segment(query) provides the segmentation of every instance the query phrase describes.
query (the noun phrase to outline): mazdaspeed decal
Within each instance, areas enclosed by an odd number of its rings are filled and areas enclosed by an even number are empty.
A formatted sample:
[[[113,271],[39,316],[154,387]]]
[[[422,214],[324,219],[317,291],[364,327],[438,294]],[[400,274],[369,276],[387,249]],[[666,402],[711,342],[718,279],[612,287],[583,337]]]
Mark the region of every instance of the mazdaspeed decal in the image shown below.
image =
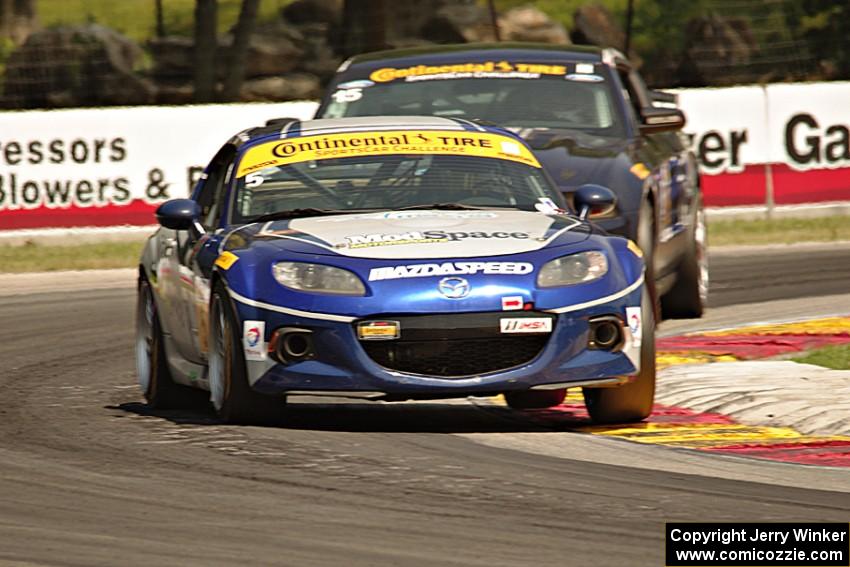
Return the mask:
[[[250,173],[270,167],[317,160],[370,155],[416,154],[421,155],[461,155],[508,160],[522,163],[538,168],[542,167],[530,150],[523,144],[506,136],[487,132],[430,131],[401,130],[399,131],[363,132],[306,136],[263,143],[250,148],[244,153],[237,172],[237,177],[242,178]]]
[[[405,233],[352,235],[346,237],[347,245],[352,248],[360,248],[381,246],[415,244],[429,244],[461,241],[469,238],[490,239],[509,239],[526,240],[530,238],[530,234],[526,232],[512,232],[496,231],[492,232],[476,231],[469,232],[457,231],[427,230],[429,231],[410,231]]]
[[[238,262],[239,257],[231,252],[225,251],[215,260],[215,265],[227,271],[237,260]]]
[[[480,273],[487,275],[524,275],[533,272],[533,264],[526,262],[445,262],[437,263],[389,266],[370,269],[369,281],[426,277],[468,275],[474,275]]]
[[[510,62],[503,60],[481,62],[438,65],[420,65],[404,68],[394,68],[390,67],[377,69],[369,75],[369,79],[377,83],[384,83],[402,79],[409,82],[438,79],[482,78],[512,78],[531,79],[538,78],[542,75],[566,75],[566,66],[559,65],[519,62]]]

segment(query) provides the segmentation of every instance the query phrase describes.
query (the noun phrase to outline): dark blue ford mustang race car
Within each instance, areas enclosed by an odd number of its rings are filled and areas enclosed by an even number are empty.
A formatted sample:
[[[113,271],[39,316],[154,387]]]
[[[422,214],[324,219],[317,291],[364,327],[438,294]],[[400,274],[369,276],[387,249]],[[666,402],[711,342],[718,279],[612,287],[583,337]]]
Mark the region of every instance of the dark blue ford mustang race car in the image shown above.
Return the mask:
[[[619,200],[615,208],[590,218],[609,232],[637,241],[645,255],[648,277],[666,318],[701,317],[707,299],[708,277],[706,230],[696,159],[683,142],[684,115],[675,107],[675,96],[647,89],[636,69],[616,50],[591,47],[512,43],[430,46],[357,55],[341,66],[317,112],[317,118],[332,118],[381,115],[421,115],[484,120],[512,129],[529,143],[536,157],[569,200],[584,183],[597,183],[612,189]]]
[[[242,132],[230,140],[213,159],[190,198],[165,202],[156,212],[161,227],[146,243],[139,268],[136,352],[139,382],[149,403],[162,408],[183,404],[187,386],[208,390],[214,407],[225,422],[257,422],[279,415],[287,395],[329,395],[389,400],[430,399],[503,394],[514,408],[539,408],[560,404],[568,387],[582,387],[591,417],[598,422],[639,421],[650,413],[655,390],[654,313],[644,282],[642,252],[631,240],[607,235],[582,219],[616,205],[612,191],[591,184],[576,191],[574,214],[526,144],[512,133],[462,120],[428,117],[395,117],[282,122]]]

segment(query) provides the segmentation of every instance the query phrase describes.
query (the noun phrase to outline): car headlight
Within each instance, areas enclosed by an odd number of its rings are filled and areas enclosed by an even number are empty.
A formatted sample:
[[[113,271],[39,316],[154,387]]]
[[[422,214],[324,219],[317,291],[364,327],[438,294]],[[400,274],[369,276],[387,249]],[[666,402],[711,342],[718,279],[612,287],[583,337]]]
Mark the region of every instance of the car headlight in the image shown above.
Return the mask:
[[[594,251],[588,251],[565,256],[551,261],[545,264],[538,273],[537,281],[538,287],[551,287],[566,286],[589,282],[600,278],[608,272],[608,265],[606,257],[602,252]]]
[[[341,295],[361,296],[365,295],[365,286],[358,276],[347,270],[335,267],[318,264],[298,262],[277,262],[272,266],[274,278],[282,285],[295,290],[319,293]]]

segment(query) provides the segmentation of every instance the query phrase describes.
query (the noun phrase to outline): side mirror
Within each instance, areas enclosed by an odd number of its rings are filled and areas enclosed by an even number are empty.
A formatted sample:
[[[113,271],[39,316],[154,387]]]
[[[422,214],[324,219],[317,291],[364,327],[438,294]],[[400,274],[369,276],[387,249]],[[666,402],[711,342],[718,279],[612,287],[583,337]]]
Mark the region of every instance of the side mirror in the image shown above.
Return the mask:
[[[158,222],[163,227],[175,230],[184,230],[195,229],[202,233],[204,232],[198,221],[200,216],[200,208],[196,201],[189,199],[172,199],[164,203],[158,207],[155,214]]]
[[[641,110],[641,122],[640,129],[642,133],[652,133],[668,131],[679,130],[685,126],[686,120],[682,111],[674,108],[656,107],[646,107]]]
[[[595,216],[601,216],[610,213],[615,208],[617,201],[616,195],[608,188],[600,185],[592,184],[584,184],[579,187],[574,194],[573,200],[580,217],[582,220],[586,220],[590,217]]]

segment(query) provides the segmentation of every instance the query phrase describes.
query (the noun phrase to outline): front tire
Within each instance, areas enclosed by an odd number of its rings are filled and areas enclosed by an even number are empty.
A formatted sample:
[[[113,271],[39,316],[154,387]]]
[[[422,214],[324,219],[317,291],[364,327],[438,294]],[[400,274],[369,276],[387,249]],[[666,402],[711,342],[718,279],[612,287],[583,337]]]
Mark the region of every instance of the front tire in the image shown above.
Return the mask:
[[[662,297],[662,307],[664,318],[675,319],[700,318],[703,314],[707,301],[709,276],[708,271],[707,242],[707,231],[704,212],[701,201],[697,201],[691,230],[689,234],[690,240],[688,249],[679,266],[676,283],[672,289]]]
[[[602,424],[635,422],[643,420],[651,414],[654,401],[656,376],[655,355],[655,318],[649,293],[644,285],[641,303],[641,348],[640,352],[641,366],[640,371],[633,381],[622,386],[611,388],[584,388],[583,392],[587,410],[593,422]]]
[[[136,353],[137,379],[148,405],[155,409],[174,409],[186,406],[188,401],[186,389],[173,381],[166,359],[162,329],[160,324],[155,300],[150,283],[143,277],[138,285],[136,320]]]
[[[246,365],[237,316],[230,302],[229,295],[221,282],[216,282],[210,304],[209,378],[211,401],[218,415],[225,423],[240,424],[263,424],[276,422],[280,417],[286,399],[268,396],[255,392],[248,383]]]

